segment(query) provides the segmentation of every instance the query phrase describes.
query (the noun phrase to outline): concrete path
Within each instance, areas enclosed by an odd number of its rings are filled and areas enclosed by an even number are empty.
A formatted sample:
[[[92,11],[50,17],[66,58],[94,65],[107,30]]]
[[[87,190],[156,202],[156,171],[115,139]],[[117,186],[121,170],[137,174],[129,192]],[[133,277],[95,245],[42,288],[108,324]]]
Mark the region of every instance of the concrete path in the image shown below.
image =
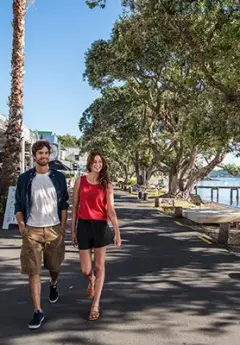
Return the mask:
[[[90,304],[86,297],[86,281],[80,276],[77,250],[71,247],[69,234],[67,238],[67,247],[66,260],[62,270],[60,285],[61,298],[55,306],[48,303],[48,280],[46,272],[43,273],[43,304],[46,320],[42,328],[36,331],[29,331],[27,327],[32,311],[26,278],[19,273],[19,255],[21,240],[16,230],[1,232],[0,263],[0,345],[78,345],[148,345],[240,345],[240,263],[238,257],[214,245],[208,245],[200,240],[197,233],[189,228],[176,224],[172,218],[159,214],[157,210],[137,202],[135,198],[117,190],[116,201],[117,211],[120,221],[123,243],[123,249],[109,248],[107,259],[107,276],[101,304],[101,318],[95,322],[87,321]]]

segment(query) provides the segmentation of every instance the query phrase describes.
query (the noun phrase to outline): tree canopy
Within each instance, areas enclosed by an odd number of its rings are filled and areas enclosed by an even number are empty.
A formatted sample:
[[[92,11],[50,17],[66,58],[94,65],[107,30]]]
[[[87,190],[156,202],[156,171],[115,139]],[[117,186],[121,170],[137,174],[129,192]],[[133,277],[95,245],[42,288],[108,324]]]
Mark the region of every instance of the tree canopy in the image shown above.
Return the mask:
[[[240,166],[235,164],[228,164],[224,165],[221,165],[221,167],[222,169],[227,171],[230,174],[234,176],[240,176]]]
[[[121,151],[116,142],[117,135],[121,138],[120,142],[130,146],[131,154],[125,149],[125,155],[135,157],[141,147],[153,159],[154,167],[169,174],[169,189],[172,194],[187,194],[198,180],[208,175],[215,166],[221,163],[225,156],[239,139],[238,125],[239,121],[240,79],[239,75],[240,29],[238,24],[239,10],[234,1],[171,1],[137,0],[124,2],[131,7],[131,12],[125,12],[119,21],[114,25],[111,37],[107,40],[99,40],[94,42],[86,54],[86,67],[85,76],[92,87],[102,90],[102,97],[91,105],[88,112],[89,124],[80,123],[86,140],[86,127],[88,134],[88,146],[97,138],[90,135],[98,129],[98,136],[111,138],[115,135],[112,146],[116,151],[116,156]],[[114,98],[116,94],[122,97],[116,102]],[[104,142],[99,139],[98,145]],[[98,111],[94,107],[98,103]]]
[[[81,147],[82,143],[82,140],[79,138],[78,140],[76,137],[69,134],[65,134],[67,135],[59,135],[57,136],[59,141],[61,144],[62,145],[66,147],[72,146],[76,146]]]

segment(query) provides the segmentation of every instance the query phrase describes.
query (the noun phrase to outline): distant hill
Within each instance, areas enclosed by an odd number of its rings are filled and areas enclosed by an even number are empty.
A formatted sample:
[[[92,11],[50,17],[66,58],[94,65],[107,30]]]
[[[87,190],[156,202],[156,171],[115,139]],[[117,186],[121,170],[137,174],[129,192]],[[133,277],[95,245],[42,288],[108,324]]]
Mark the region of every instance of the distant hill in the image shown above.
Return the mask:
[[[224,177],[228,178],[233,177],[235,177],[227,172],[229,171],[223,170],[215,170],[211,172],[208,177],[211,178],[215,178]]]

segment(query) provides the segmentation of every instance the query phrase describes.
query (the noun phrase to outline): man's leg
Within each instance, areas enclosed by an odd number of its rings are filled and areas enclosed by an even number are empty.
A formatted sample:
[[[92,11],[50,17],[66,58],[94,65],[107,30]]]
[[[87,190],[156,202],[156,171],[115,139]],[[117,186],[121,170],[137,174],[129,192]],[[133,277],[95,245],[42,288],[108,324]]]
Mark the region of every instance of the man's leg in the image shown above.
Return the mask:
[[[38,228],[27,227],[25,232],[23,236],[23,242],[21,252],[21,270],[23,274],[27,274],[29,278],[29,285],[33,304],[34,308],[34,312],[33,317],[28,326],[31,329],[36,329],[40,327],[44,319],[44,315],[42,311],[41,304],[41,282],[40,277],[42,258],[42,254],[43,246],[42,248],[43,238],[43,230]]]
[[[41,282],[40,275],[30,275],[29,278],[29,282],[31,294],[32,299],[34,307],[34,311],[38,311],[36,310],[42,311],[41,304]]]
[[[53,272],[55,271],[49,271],[50,278],[49,287],[49,301],[52,303],[56,303],[58,301],[59,297],[58,285],[57,283],[58,281],[59,271]]]
[[[65,251],[65,247],[64,238],[61,231],[61,228],[58,224],[57,226],[49,227],[45,228],[45,235],[47,244],[44,251],[44,259],[45,267],[49,270],[50,280],[49,302],[54,303],[59,299],[59,295],[57,283],[59,275],[60,267],[64,259]]]
[[[29,278],[29,283],[31,294],[32,299],[34,307],[34,312],[33,317],[28,326],[29,329],[37,329],[42,326],[41,325],[44,319],[44,314],[41,307],[41,282],[40,275],[36,274],[37,275],[30,275]]]
[[[60,271],[55,272],[51,271],[49,271],[49,273],[51,280],[51,285],[56,285],[58,280],[59,272]]]

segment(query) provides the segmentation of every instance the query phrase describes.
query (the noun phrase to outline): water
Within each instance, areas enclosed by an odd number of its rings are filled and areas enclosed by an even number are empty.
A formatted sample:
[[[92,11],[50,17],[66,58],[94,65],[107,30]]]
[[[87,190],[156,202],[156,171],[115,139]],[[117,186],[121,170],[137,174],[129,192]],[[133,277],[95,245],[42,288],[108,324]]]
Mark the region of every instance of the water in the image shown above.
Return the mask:
[[[240,177],[234,177],[230,178],[217,178],[217,180],[204,180],[199,182],[197,186],[207,186],[218,187],[222,186],[227,187],[240,187]],[[228,189],[219,189],[219,203],[230,205],[230,188]],[[200,188],[196,191],[201,197],[204,201],[205,200],[211,201],[211,189],[206,189]],[[235,206],[240,207],[240,202],[238,205],[236,202],[236,191],[234,191],[233,194],[233,202],[232,206]],[[214,196],[213,201],[217,201],[217,193],[218,192],[214,191]],[[240,197],[240,189],[239,191],[239,199]]]

